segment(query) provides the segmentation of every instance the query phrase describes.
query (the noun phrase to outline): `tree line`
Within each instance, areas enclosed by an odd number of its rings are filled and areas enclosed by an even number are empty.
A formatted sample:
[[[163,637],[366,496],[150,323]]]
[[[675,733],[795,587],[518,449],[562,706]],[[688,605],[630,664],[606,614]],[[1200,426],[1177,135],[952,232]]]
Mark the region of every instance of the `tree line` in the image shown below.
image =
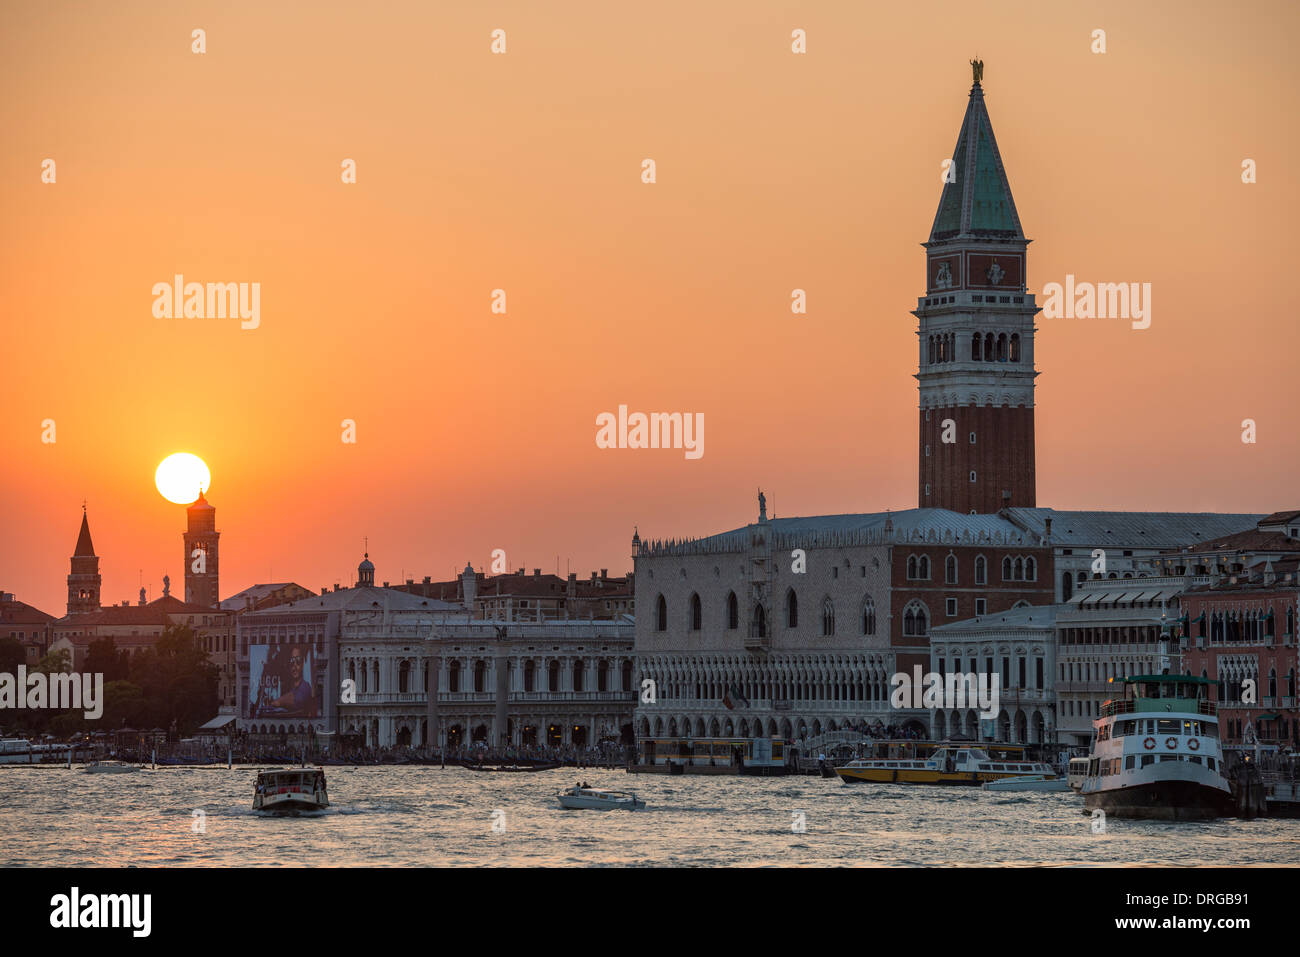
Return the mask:
[[[85,719],[82,710],[70,711],[17,709],[0,715],[5,731],[27,736],[45,733],[66,737],[78,732],[111,731],[125,727],[174,729],[182,735],[192,732],[217,713],[219,670],[211,661],[191,628],[185,625],[167,625],[153,647],[132,653],[117,648],[111,636],[91,641],[81,673],[104,674],[102,717],[95,721]],[[16,675],[18,666],[26,662],[25,647],[14,638],[0,638],[0,672]],[[45,655],[33,670],[47,674],[68,673],[72,670],[71,654],[64,648]]]

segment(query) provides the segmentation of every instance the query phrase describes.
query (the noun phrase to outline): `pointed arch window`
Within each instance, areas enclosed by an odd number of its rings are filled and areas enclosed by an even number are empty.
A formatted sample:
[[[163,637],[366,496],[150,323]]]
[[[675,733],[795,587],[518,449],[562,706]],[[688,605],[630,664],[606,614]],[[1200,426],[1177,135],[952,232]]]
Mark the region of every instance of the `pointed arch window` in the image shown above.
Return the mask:
[[[971,347],[971,361],[980,361],[982,352],[981,343],[981,337],[978,333],[974,333],[972,338]]]
[[[1009,581],[1013,580],[1012,569],[1012,559],[1009,557],[1005,557],[1002,564],[1002,579],[1005,581]]]
[[[755,605],[751,621],[751,637],[762,638],[767,637],[767,633],[766,610],[761,603]]]
[[[1036,581],[1036,560],[1031,556],[1025,559],[1025,576],[1027,581]]]
[[[993,361],[994,357],[994,338],[992,332],[986,334],[984,342],[984,361]]]
[[[873,599],[868,595],[863,601],[862,612],[862,635],[869,636],[876,634],[876,613]]]
[[[787,591],[786,598],[786,608],[787,628],[794,629],[798,627],[798,601],[796,592],[792,588]]]
[[[956,556],[949,554],[945,560],[945,583],[950,584],[958,584],[958,565]]]
[[[702,605],[700,597],[697,593],[693,593],[691,599],[691,630],[699,632],[702,628]]]
[[[656,610],[656,631],[667,631],[668,623],[667,606],[665,597],[661,594],[657,597]]]
[[[829,596],[823,600],[822,619],[822,636],[832,636],[835,632],[835,616],[833,603]]]
[[[924,605],[914,601],[908,605],[904,612],[903,619],[903,635],[910,637],[924,637],[928,635],[928,613]]]
[[[1019,334],[1012,334],[1010,341],[1010,362],[1021,362],[1021,347]]]
[[[734,591],[729,593],[727,601],[727,626],[729,630],[736,630],[739,626],[738,599]]]
[[[981,555],[976,558],[974,567],[975,579],[975,584],[979,585],[983,585],[987,583],[987,564],[985,556]]]

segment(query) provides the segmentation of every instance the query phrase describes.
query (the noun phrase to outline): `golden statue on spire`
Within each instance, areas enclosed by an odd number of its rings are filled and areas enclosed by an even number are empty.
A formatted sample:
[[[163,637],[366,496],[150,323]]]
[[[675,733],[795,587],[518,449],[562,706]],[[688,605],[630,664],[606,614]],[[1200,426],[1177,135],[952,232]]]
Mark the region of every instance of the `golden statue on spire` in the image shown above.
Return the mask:
[[[974,85],[981,85],[984,65],[981,59],[976,59],[969,61],[972,69]]]

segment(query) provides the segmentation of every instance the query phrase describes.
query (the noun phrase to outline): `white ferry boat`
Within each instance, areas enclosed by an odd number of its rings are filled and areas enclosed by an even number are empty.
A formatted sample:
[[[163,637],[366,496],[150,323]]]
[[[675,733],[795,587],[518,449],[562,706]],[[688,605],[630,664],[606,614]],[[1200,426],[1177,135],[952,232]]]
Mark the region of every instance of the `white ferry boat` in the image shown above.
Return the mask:
[[[1000,760],[992,758],[986,750],[968,745],[949,745],[938,747],[925,758],[876,758],[856,760],[834,770],[843,783],[884,783],[975,786],[1009,777],[1036,775],[1055,777],[1053,769],[1045,763],[1020,760]]]
[[[320,810],[329,806],[324,773],[321,769],[262,770],[257,777],[253,806],[253,810],[277,813],[285,813]]]
[[[591,809],[610,810],[617,809],[636,810],[645,808],[645,802],[639,800],[634,792],[609,790],[579,786],[557,793],[557,800],[564,809]]]
[[[1099,809],[1117,817],[1181,820],[1211,818],[1232,813],[1231,791],[1223,773],[1216,705],[1206,697],[1210,679],[1184,675],[1146,675],[1118,679],[1125,688],[1125,698],[1103,702],[1100,718],[1093,722],[1095,733],[1087,774],[1081,788],[1087,810]]]
[[[987,782],[982,785],[983,790],[1006,792],[1024,792],[1031,791],[1046,792],[1071,790],[1067,778],[1046,774],[1034,774],[1032,775],[1020,775]]]
[[[41,759],[37,750],[33,748],[29,740],[18,738],[0,739],[0,764],[21,764],[38,763]]]

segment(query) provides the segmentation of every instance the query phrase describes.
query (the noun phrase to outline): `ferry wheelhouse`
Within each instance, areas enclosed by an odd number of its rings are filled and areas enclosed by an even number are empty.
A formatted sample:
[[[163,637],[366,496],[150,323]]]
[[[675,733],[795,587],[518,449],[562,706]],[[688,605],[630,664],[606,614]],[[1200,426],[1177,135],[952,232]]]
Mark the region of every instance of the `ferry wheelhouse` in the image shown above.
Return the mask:
[[[1086,776],[1081,786],[1086,808],[1121,817],[1180,820],[1211,818],[1232,813],[1232,796],[1223,772],[1216,704],[1208,699],[1209,679],[1187,675],[1144,675],[1119,679],[1125,690],[1125,698],[1103,701],[1100,718],[1093,722],[1095,733]]]
[[[324,773],[321,769],[262,770],[257,777],[253,806],[253,810],[281,813],[321,810],[329,806]]]
[[[1006,748],[991,742],[987,747],[970,744],[929,745],[934,749],[924,756],[917,752],[925,748],[911,748],[911,754],[898,753],[903,749],[888,748],[888,756],[859,759],[834,769],[843,783],[883,783],[978,786],[986,782],[1027,775],[1040,775],[1055,778],[1055,772],[1048,764],[1023,759],[1024,748],[1015,747]],[[988,749],[1010,757],[992,757]]]

